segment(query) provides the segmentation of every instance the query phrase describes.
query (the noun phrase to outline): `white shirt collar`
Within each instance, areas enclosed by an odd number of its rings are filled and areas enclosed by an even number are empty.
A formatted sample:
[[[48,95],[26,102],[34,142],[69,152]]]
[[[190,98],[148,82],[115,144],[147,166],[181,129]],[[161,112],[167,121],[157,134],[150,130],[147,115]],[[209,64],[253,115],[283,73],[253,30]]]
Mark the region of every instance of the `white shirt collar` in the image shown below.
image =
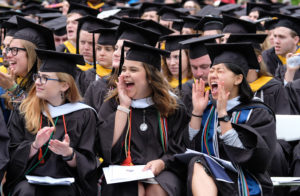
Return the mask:
[[[53,118],[67,114],[80,110],[89,108],[90,109],[94,110],[96,112],[93,108],[85,104],[77,102],[78,103],[68,103],[58,106],[53,106],[50,104],[48,104],[49,112],[51,117]],[[43,115],[46,116],[46,114],[43,110]]]
[[[132,100],[131,105],[132,108],[146,108],[152,105],[154,105],[154,103],[152,99],[152,97],[148,97],[146,98],[134,100]]]
[[[239,100],[240,96],[238,96],[234,98],[227,101],[227,105],[226,110],[228,111],[240,104],[240,101]]]

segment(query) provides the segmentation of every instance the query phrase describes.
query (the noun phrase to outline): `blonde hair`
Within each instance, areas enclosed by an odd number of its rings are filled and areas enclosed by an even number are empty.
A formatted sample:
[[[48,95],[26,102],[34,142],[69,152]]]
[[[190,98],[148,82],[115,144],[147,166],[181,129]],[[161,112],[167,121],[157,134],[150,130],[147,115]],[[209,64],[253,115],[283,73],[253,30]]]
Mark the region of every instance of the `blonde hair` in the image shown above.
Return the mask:
[[[19,108],[21,114],[24,115],[25,122],[25,126],[28,131],[33,134],[37,133],[39,129],[41,112],[43,111],[45,112],[47,117],[50,121],[53,127],[54,123],[50,115],[48,106],[47,105],[47,101],[36,96],[36,85],[34,84],[32,88],[29,92],[28,96],[21,104]],[[69,87],[65,93],[65,96],[68,101],[72,103],[77,102],[82,100],[82,98],[76,85],[74,78],[70,75],[66,73],[57,72],[56,74],[59,80],[66,82],[69,86]]]
[[[176,98],[170,94],[171,87],[165,79],[160,71],[152,65],[149,65],[144,63],[142,64],[146,72],[146,77],[149,85],[152,90],[152,99],[154,103],[155,108],[160,112],[162,116],[167,117],[173,114],[178,107],[178,104]],[[108,96],[105,101],[115,97],[118,102],[118,93],[117,88],[110,92],[109,92]]]
[[[23,91],[28,92],[31,88],[33,86],[32,75],[37,72],[41,64],[41,62],[37,57],[35,49],[38,47],[33,43],[29,41],[21,39],[17,39],[15,40],[19,40],[23,48],[24,47],[26,49],[27,65],[27,72],[24,78],[20,81],[19,86],[16,93],[17,95],[20,91],[25,90]],[[6,104],[8,108],[13,109],[11,96],[7,95],[9,94],[7,93],[2,97],[5,97],[6,101]]]

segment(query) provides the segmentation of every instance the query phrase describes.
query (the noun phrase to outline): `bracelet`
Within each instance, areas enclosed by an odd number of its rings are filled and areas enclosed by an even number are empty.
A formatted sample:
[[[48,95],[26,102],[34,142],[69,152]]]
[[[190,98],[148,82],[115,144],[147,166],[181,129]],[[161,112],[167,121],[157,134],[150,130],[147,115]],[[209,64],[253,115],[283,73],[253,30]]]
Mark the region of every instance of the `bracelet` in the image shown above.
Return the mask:
[[[36,147],[33,145],[34,141],[31,145],[33,149],[38,150],[40,149]]]
[[[199,118],[202,118],[204,116],[202,115],[196,115],[192,113],[192,116]]]
[[[130,109],[127,108],[120,105],[118,105],[117,110],[124,112],[127,114],[131,113],[130,112]]]
[[[73,148],[73,151],[71,155],[67,156],[62,156],[62,159],[65,161],[71,161],[73,159],[75,152]]]
[[[10,88],[6,90],[12,92],[13,91],[17,88],[18,84],[16,83]]]

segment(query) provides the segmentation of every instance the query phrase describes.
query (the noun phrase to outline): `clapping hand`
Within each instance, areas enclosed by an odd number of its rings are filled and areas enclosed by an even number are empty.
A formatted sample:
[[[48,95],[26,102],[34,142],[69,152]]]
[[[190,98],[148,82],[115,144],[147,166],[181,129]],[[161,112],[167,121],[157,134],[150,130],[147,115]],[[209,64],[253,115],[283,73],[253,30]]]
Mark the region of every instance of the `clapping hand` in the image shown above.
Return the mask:
[[[66,156],[70,156],[73,152],[73,150],[70,146],[70,139],[68,135],[69,134],[65,134],[65,137],[63,141],[61,141],[54,139],[56,140],[51,140],[50,142],[49,149],[54,153],[58,155]]]

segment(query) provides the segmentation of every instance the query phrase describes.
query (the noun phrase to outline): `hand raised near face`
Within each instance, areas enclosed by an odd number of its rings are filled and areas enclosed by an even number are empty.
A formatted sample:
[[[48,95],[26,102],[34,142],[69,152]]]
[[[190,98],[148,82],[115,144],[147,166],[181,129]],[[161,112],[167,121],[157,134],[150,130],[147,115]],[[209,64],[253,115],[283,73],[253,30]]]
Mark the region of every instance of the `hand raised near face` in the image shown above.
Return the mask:
[[[120,105],[125,107],[129,108],[131,104],[131,98],[127,95],[126,84],[124,80],[124,76],[122,75],[118,77],[119,81],[117,83],[118,96],[119,96]]]

